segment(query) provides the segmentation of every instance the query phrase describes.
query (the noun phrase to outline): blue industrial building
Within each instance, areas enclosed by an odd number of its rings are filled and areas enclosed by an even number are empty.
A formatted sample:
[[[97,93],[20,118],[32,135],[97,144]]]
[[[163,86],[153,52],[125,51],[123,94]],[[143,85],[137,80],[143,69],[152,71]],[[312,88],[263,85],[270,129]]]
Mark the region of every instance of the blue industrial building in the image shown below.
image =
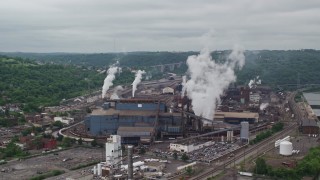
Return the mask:
[[[182,118],[180,113],[172,113],[166,112],[166,107],[164,103],[158,101],[152,100],[127,99],[125,100],[115,100],[109,101],[103,104],[101,108],[94,109],[90,115],[86,117],[85,122],[86,129],[90,132],[91,135],[104,135],[117,134],[119,127],[150,127],[155,129],[155,135],[163,132],[167,134],[181,134],[181,130]],[[127,128],[128,130],[133,129],[131,128]],[[134,132],[130,133],[134,135]]]

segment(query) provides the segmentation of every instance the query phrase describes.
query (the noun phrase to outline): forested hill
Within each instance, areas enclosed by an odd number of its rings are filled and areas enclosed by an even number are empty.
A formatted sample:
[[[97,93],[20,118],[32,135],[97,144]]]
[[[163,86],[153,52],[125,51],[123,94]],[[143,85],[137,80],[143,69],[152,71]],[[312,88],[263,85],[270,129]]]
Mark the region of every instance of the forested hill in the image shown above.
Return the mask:
[[[263,50],[259,51],[246,51],[246,64],[242,71],[237,72],[239,83],[247,83],[248,81],[256,76],[260,76],[264,84],[276,85],[281,84],[296,84],[299,75],[301,84],[312,83],[320,83],[320,58],[320,51],[316,50],[292,50],[288,51],[278,50]],[[149,66],[179,62],[185,62],[189,56],[198,54],[198,52],[133,52],[129,53],[111,53],[89,54],[50,53],[43,54],[41,53],[1,53],[15,57],[19,57],[33,59],[39,61],[62,64],[74,64],[86,66],[101,67],[105,67],[110,64],[114,63],[118,60],[121,66],[125,66],[139,68],[144,68],[147,70],[152,70],[147,68]],[[213,58],[219,61],[223,61],[230,51],[219,51],[212,53]],[[175,72],[184,73],[187,69],[186,65],[181,68],[174,71]]]
[[[105,75],[99,74],[95,71],[91,71],[74,66],[43,64],[45,65],[40,65],[32,61],[17,58],[13,59],[8,57],[0,56],[0,106],[9,103],[24,103],[24,111],[31,111],[36,110],[39,106],[52,105],[58,105],[61,100],[81,95],[88,89],[88,82],[92,88],[97,87],[101,87],[104,79]]]

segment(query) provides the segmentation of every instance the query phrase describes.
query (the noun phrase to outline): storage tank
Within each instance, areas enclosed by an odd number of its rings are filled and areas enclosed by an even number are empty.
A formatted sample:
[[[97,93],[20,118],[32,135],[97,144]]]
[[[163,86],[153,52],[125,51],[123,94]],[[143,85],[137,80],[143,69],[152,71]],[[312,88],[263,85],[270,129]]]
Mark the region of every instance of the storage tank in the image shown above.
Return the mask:
[[[293,147],[291,142],[287,141],[282,141],[280,144],[280,155],[288,156],[292,155],[292,153]]]

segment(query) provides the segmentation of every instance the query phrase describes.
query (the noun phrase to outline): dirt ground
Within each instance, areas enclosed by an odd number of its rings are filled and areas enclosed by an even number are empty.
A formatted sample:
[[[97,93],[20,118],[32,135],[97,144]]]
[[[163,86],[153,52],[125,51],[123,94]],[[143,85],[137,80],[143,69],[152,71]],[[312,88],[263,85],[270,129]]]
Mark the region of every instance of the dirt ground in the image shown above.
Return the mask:
[[[40,156],[32,158],[19,161],[7,162],[9,163],[0,166],[1,171],[0,174],[0,179],[15,179],[19,180],[24,179],[30,179],[31,177],[39,175],[48,172],[52,170],[63,170],[68,173],[71,169],[76,167],[82,164],[88,164],[88,163],[100,160],[101,161],[104,157],[104,149],[97,149],[80,147],[76,148],[58,152],[54,154],[55,153]]]

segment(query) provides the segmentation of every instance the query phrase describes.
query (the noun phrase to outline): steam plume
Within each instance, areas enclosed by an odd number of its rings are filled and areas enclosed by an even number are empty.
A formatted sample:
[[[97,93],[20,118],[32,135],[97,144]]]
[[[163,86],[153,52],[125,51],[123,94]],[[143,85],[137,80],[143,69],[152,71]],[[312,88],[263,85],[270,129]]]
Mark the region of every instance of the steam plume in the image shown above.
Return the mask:
[[[116,86],[114,89],[113,93],[110,98],[110,99],[114,100],[112,99],[120,99],[119,94],[118,95],[119,91],[123,91],[124,90],[122,86],[118,85],[120,86]]]
[[[263,103],[260,105],[260,109],[261,111],[265,109],[269,106],[269,103]]]
[[[121,68],[119,67],[117,67],[118,62],[115,64],[110,66],[107,72],[108,74],[104,81],[104,83],[102,89],[102,98],[104,98],[107,91],[108,91],[109,87],[113,85],[112,81],[115,79],[115,75],[117,72],[121,72]]]
[[[138,70],[135,75],[135,79],[132,84],[133,88],[132,86],[132,97],[134,97],[135,92],[137,88],[137,85],[141,82],[142,76],[142,75],[146,73],[144,70],[140,71],[142,70]]]
[[[213,119],[215,110],[216,108],[216,104],[220,102],[220,95],[222,95],[224,90],[228,87],[230,83],[236,81],[236,76],[234,70],[237,66],[240,70],[242,68],[245,62],[245,57],[241,48],[237,46],[235,46],[231,53],[227,58],[225,63],[221,64],[215,62],[212,58],[208,49],[202,50],[199,55],[189,56],[187,60],[188,71],[190,78],[186,83],[186,91],[188,96],[192,101],[193,110],[196,115],[204,117],[208,119]]]

